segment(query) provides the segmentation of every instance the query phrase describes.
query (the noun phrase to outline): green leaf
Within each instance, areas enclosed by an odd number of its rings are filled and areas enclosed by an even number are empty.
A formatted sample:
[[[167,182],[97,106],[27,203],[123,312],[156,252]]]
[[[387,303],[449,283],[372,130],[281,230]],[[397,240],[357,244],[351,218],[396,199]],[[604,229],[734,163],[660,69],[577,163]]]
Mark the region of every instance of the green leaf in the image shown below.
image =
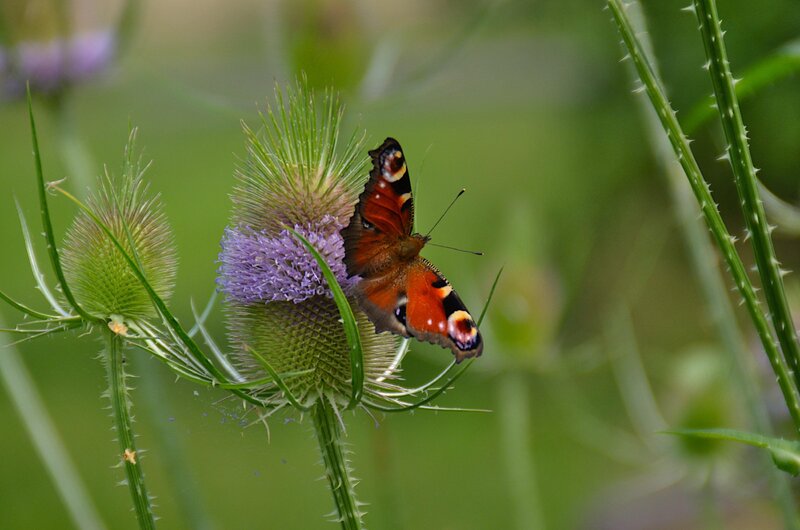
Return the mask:
[[[667,434],[689,437],[732,441],[768,450],[776,467],[794,476],[800,475],[800,442],[791,441],[779,438],[768,437],[760,434],[730,429],[676,429],[678,430],[662,431]]]
[[[363,353],[359,331],[352,309],[344,293],[330,268],[323,257],[306,238],[292,228],[287,229],[307,248],[319,265],[331,291],[341,317],[350,351],[352,382],[351,398],[347,406],[348,409],[354,408],[362,399],[364,378],[363,365]]]

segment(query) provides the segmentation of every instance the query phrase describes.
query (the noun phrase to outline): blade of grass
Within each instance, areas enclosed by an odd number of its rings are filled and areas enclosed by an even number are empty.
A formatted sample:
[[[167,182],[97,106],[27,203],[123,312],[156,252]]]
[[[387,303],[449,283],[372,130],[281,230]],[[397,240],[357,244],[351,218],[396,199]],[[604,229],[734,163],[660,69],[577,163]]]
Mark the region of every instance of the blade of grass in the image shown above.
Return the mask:
[[[221,350],[205,327],[204,322],[210,312],[213,302],[216,297],[216,290],[210,300],[202,316],[198,317],[193,302],[190,301],[190,306],[195,320],[195,324],[192,329],[199,329],[203,338],[217,361],[233,380],[241,382],[245,379],[231,363]],[[191,329],[188,336],[192,337]]]
[[[692,152],[687,138],[683,132],[652,67],[633,29],[620,0],[609,0],[608,5],[622,37],[623,44],[632,60],[636,70],[673,150],[688,180],[703,215],[715,241],[722,254],[754,325],[767,355],[796,428],[800,430],[800,402],[787,366],[779,351],[764,314],[759,306],[753,287],[734,245],[735,239],[728,232]]]
[[[796,388],[800,389],[800,345],[784,289],[782,274],[774,249],[763,205],[758,193],[756,171],[753,165],[744,124],[736,95],[715,1],[711,0],[693,0],[708,61],[708,70],[711,77],[718,109],[727,143],[727,152],[753,248],[754,255],[774,329],[786,360],[794,377]]]
[[[218,292],[215,288],[202,312],[199,316],[195,315],[195,324],[188,332],[188,336],[193,337],[197,334],[200,326],[204,325],[204,324],[211,312],[218,296]]]
[[[396,353],[390,365],[376,381],[380,383],[393,374],[404,358],[408,351],[410,346],[410,338],[406,338],[401,341]]]
[[[350,400],[346,408],[351,410],[361,401],[363,394],[364,375],[363,368],[363,353],[359,331],[355,317],[348,301],[335,276],[321,255],[306,238],[292,228],[287,229],[308,249],[320,267],[330,289],[340,314],[344,328],[349,348],[352,374],[352,387]]]

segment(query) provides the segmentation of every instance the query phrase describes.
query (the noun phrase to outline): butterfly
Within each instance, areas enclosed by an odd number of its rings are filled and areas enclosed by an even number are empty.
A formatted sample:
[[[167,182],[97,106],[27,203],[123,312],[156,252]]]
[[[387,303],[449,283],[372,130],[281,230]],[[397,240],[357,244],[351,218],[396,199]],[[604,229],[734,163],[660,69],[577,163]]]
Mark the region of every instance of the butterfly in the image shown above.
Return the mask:
[[[341,230],[345,249],[344,263],[349,277],[357,276],[361,278],[355,285],[355,296],[361,308],[373,323],[377,332],[388,331],[406,337],[412,337],[451,349],[457,362],[481,355],[483,347],[482,337],[474,320],[457,294],[441,273],[419,253],[431,237],[413,232],[413,203],[411,184],[402,148],[394,138],[388,138],[377,149],[369,151],[373,165],[368,182],[360,196],[348,226]]]

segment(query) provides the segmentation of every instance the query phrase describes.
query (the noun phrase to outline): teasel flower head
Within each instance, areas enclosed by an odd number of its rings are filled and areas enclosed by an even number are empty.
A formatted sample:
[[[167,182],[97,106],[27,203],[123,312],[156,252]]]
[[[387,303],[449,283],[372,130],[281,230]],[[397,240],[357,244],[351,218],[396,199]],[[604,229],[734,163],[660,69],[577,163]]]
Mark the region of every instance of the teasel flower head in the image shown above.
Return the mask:
[[[368,174],[363,135],[355,134],[343,142],[340,138],[342,107],[330,91],[317,100],[303,79],[285,92],[277,88],[275,101],[262,116],[262,128],[259,133],[244,125],[248,153],[236,173],[237,183],[232,196],[233,218],[222,239],[218,282],[219,288],[226,296],[229,333],[233,348],[233,360],[247,378],[265,378],[264,360],[278,373],[301,373],[286,380],[287,387],[305,408],[323,397],[335,406],[343,406],[350,398],[352,377],[350,351],[340,313],[317,261],[294,233],[302,235],[322,256],[347,295],[358,278],[347,278],[342,260],[345,252],[339,230],[348,222]],[[397,341],[391,334],[376,334],[373,326],[350,297],[362,347],[365,395],[384,389],[393,375]],[[275,406],[286,405],[286,395],[273,385],[267,385],[256,393]]]
[[[142,179],[147,167],[135,153],[136,129],[131,134],[125,153],[122,175],[115,176],[106,171],[97,190],[87,201],[87,206],[112,233],[134,259],[157,294],[166,299],[172,292],[175,280],[177,259],[172,233],[167,223],[159,197],[148,193],[148,187]],[[156,316],[152,300],[116,246],[94,219],[84,212],[79,212],[66,234],[62,255],[62,261],[65,277],[77,301],[87,313],[105,320],[137,322]]]

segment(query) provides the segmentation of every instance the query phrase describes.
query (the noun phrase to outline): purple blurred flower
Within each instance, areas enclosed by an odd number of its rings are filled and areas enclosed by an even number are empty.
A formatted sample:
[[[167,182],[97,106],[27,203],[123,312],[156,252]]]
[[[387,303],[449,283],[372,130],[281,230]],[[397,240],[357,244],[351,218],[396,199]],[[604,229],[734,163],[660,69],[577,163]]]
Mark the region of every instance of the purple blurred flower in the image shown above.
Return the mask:
[[[221,244],[219,277],[217,281],[222,291],[232,300],[244,303],[283,301],[301,302],[317,295],[332,296],[320,269],[314,258],[288,230],[283,230],[274,238],[263,232],[254,232],[247,228],[227,228]],[[319,222],[305,226],[295,225],[294,229],[303,235],[322,255],[331,268],[343,289],[347,292],[353,287],[358,278],[348,278],[343,264],[344,250],[343,241],[338,231],[343,227],[333,216],[325,215]]]
[[[58,40],[50,41],[26,41],[18,43],[13,50],[14,56],[14,76],[23,84],[29,80],[32,89],[46,93],[54,92],[64,83],[66,67],[62,41]]]
[[[28,40],[20,42],[10,48],[0,51],[0,95],[12,98],[20,96],[24,91],[25,82],[29,82],[32,90],[48,94],[57,92],[68,85],[85,81],[108,67],[114,59],[117,45],[115,34],[109,30],[99,30],[72,35],[68,40],[56,39],[45,41]]]
[[[117,47],[117,42],[115,33],[109,30],[99,30],[75,35],[68,43],[67,72],[68,78],[73,81],[79,81],[90,77],[104,70],[114,59]]]

